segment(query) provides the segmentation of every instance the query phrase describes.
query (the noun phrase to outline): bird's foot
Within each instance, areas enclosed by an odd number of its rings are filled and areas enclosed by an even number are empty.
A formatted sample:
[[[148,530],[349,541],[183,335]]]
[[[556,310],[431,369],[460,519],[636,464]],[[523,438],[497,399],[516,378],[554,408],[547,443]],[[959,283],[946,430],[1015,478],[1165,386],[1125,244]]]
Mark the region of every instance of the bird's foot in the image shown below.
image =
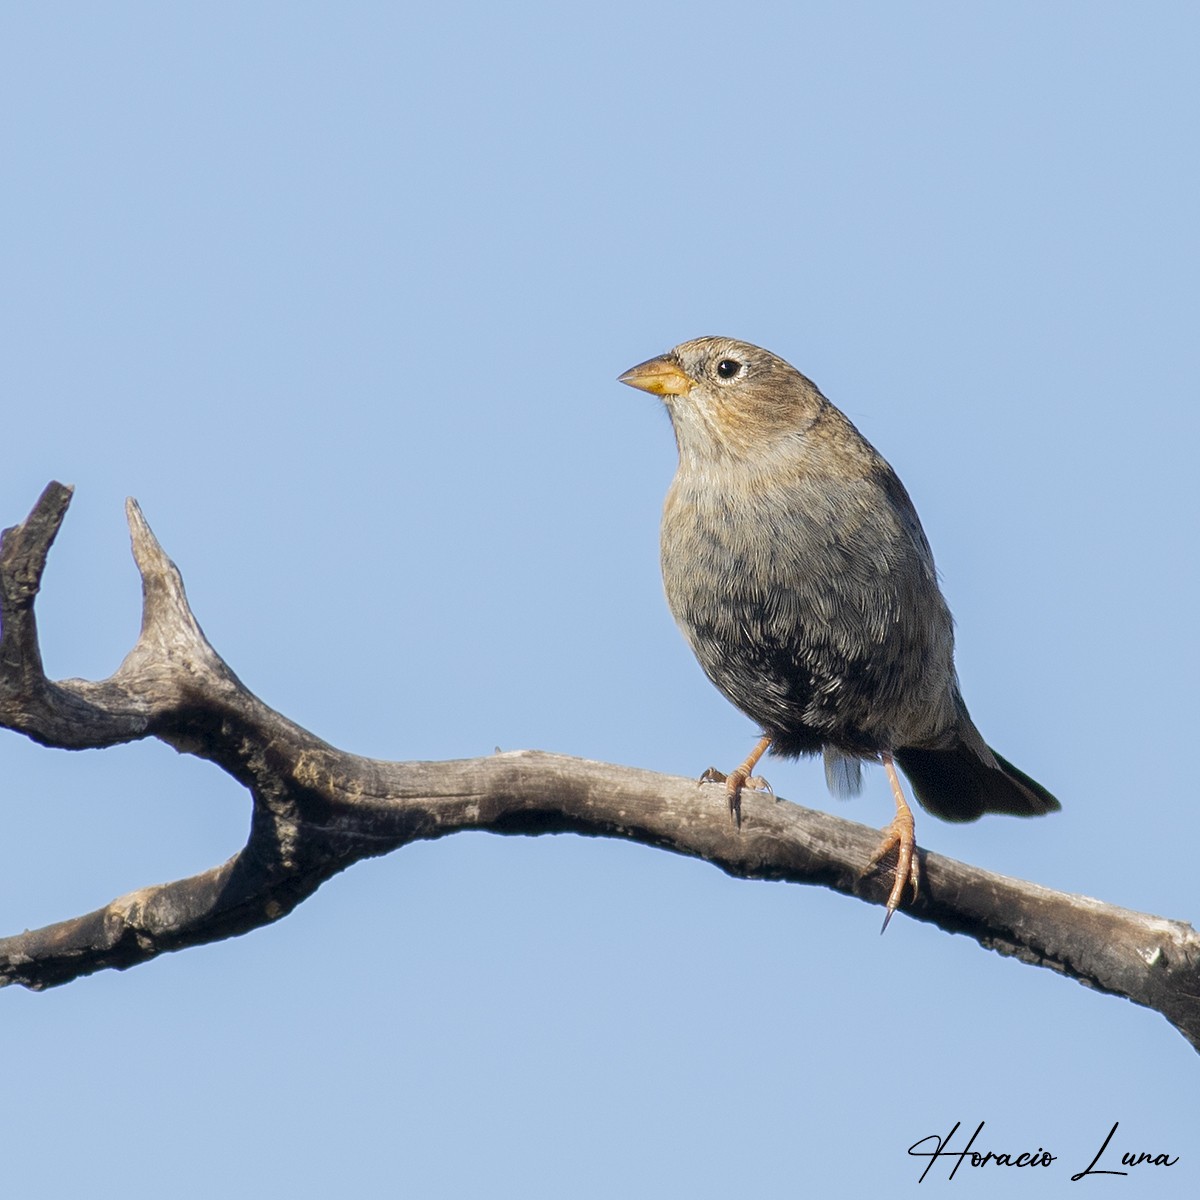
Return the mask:
[[[772,739],[764,734],[744,762],[733,772],[727,776],[713,768],[706,769],[699,782],[725,782],[731,819],[739,831],[741,826],[741,791],[748,786],[755,790],[767,790],[774,798],[774,793],[765,780],[752,776],[752,772],[759,760],[769,747]]]
[[[737,828],[741,828],[741,794],[744,789],[766,792],[775,800],[775,794],[769,782],[763,777],[749,775],[744,769],[744,765],[728,775],[713,767],[707,768],[700,777],[699,783],[725,783],[731,819]]]
[[[892,916],[902,901],[906,885],[911,885],[913,902],[918,898],[920,873],[919,860],[916,853],[915,826],[912,812],[906,801],[891,753],[886,753],[881,756],[891,784],[896,805],[896,814],[892,822],[883,830],[884,839],[868,863],[868,873],[895,848],[897,855],[893,883],[886,906],[887,910],[881,930],[885,932]]]
[[[903,815],[899,814],[883,831],[884,839],[870,859],[866,874],[871,871],[895,849],[896,855],[893,883],[886,906],[887,910],[881,931],[885,930],[892,916],[903,900],[906,885],[911,886],[912,892],[911,900],[915,901],[919,893],[920,868],[916,850],[914,821],[910,812]]]

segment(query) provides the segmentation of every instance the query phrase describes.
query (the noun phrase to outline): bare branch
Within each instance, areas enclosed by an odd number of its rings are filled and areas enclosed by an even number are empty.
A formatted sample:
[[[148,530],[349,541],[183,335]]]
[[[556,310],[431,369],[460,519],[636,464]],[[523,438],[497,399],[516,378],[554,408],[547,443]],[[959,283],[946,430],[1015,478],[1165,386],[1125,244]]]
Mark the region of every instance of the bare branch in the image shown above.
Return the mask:
[[[89,914],[0,941],[0,981],[43,989],[107,967],[125,968],[167,951],[221,939],[270,923],[287,913],[331,876],[353,863],[417,841],[470,829],[509,834],[573,833],[622,838],[703,859],[737,877],[822,885],[879,905],[886,901],[887,879],[867,870],[879,833],[864,826],[759,794],[745,794],[741,833],[730,824],[723,797],[691,781],[623,767],[529,751],[464,761],[393,763],[340,752],[265,705],[244,686],[209,644],[188,606],[181,578],[131,500],[128,506],[134,556],[143,578],[143,624],[136,645],[110,680],[49,682],[42,673],[33,608],[45,560],[70,500],[70,489],[51,483],[24,524],[4,532],[0,553],[0,723],[48,745],[70,748],[98,747],[151,736],[217,764],[248,787],[254,809],[247,846],[229,862],[191,878],[139,890]],[[978,940],[980,944],[1159,1011],[1200,1049],[1200,939],[1190,926],[1001,876],[932,854],[922,854],[923,893],[906,914]]]

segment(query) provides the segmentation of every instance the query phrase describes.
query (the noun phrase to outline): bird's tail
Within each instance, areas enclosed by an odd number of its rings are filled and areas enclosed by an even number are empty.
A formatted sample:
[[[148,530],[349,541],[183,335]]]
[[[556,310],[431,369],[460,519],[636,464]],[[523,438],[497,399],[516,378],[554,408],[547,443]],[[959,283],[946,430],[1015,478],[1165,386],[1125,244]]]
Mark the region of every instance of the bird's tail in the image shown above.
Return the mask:
[[[924,808],[944,820],[958,822],[973,821],[988,811],[1021,816],[1036,816],[1059,810],[1061,806],[1057,799],[1038,783],[986,746],[973,727],[969,730],[979,742],[977,747],[961,739],[948,749],[903,748],[895,751],[894,757],[911,782],[916,796]]]

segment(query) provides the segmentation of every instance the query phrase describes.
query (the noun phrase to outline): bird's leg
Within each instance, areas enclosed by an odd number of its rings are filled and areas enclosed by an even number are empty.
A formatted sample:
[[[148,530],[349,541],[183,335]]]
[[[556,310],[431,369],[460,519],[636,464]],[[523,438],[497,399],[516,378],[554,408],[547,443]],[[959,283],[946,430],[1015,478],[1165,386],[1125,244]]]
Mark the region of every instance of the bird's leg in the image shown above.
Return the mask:
[[[771,736],[764,735],[758,742],[742,764],[727,776],[713,768],[707,769],[701,777],[701,782],[725,782],[731,818],[739,830],[741,826],[741,790],[748,785],[753,788],[771,790],[765,780],[753,778],[752,773],[758,762],[771,744]]]
[[[893,914],[901,902],[906,884],[911,884],[914,902],[919,892],[919,864],[916,854],[914,817],[906,800],[891,752],[884,752],[881,757],[888,775],[896,805],[896,816],[884,831],[884,839],[868,864],[868,871],[872,868],[893,849],[897,848],[897,860],[893,884],[887,903],[887,910],[881,931],[885,931]]]

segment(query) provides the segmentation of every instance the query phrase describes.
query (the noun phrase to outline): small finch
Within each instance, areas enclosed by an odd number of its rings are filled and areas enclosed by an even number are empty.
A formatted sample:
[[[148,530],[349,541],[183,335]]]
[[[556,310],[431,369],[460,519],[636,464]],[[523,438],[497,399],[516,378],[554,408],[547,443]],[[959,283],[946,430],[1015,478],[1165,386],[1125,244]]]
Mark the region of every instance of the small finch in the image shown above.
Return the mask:
[[[898,851],[884,928],[910,884],[915,899],[919,882],[913,820],[895,768],[900,765],[924,808],[948,821],[972,821],[987,811],[1034,817],[1060,808],[1052,794],[988,747],[968,714],[954,668],[952,619],[938,585],[932,553],[908,494],[891,467],[811,381],[777,356],[744,342],[710,336],[685,343],[622,374],[619,381],[662,397],[673,424],[680,462],[665,501],[661,532],[662,571],[669,607],[708,677],[727,698],[757,723],[763,734],[747,760],[726,778],[730,810],[740,826],[740,794],[766,750],[788,758],[822,751],[832,791],[856,792],[863,760],[884,763],[897,808],[873,862]]]

